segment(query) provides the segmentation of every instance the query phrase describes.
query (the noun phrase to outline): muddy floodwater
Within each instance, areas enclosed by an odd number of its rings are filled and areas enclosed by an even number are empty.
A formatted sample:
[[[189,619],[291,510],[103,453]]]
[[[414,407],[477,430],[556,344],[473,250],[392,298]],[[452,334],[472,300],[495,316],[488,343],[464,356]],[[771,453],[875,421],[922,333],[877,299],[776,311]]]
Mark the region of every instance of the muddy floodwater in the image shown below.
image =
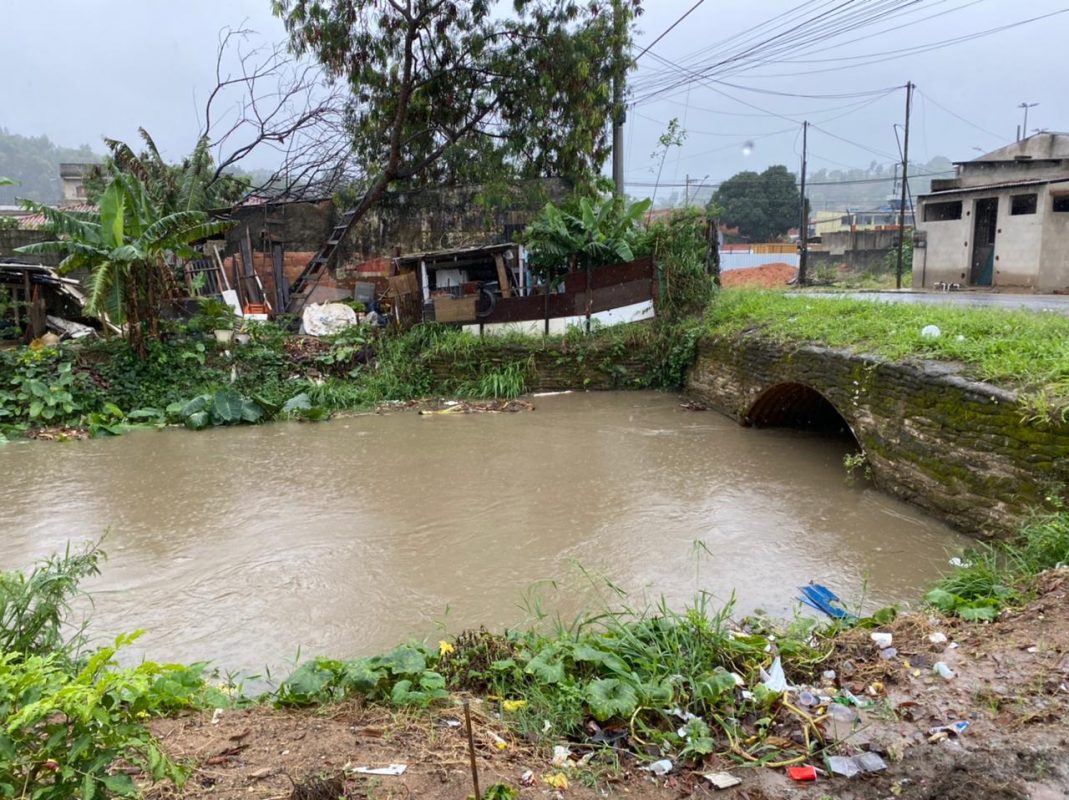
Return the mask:
[[[598,393],[536,398],[533,413],[422,416],[411,411],[344,418],[318,424],[279,424],[194,433],[178,430],[71,443],[17,443],[0,448],[0,568],[21,568],[66,546],[106,535],[104,575],[87,583],[95,600],[92,629],[100,639],[140,628],[146,631],[135,652],[157,660],[210,660],[229,669],[283,668],[298,652],[346,657],[381,651],[410,636],[426,637],[482,624],[495,629],[524,621],[533,605],[568,617],[599,600],[584,571],[609,577],[640,602],[645,591],[680,606],[702,589],[725,601],[735,592],[739,609],[791,613],[799,585],[813,579],[870,608],[915,597],[967,541],[924,514],[867,486],[847,486],[842,459],[850,444],[806,432],[744,429],[715,412],[685,411],[676,396],[652,393]]]

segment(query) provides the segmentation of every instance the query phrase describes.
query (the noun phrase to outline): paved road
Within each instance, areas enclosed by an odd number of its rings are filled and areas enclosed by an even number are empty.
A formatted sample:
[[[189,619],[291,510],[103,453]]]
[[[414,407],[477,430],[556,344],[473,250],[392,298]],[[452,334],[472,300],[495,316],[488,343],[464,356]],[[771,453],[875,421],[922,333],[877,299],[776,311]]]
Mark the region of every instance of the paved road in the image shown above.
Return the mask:
[[[807,296],[845,297],[883,302],[915,304],[934,304],[967,307],[999,308],[1011,310],[1026,310],[1055,313],[1069,316],[1069,295],[1048,295],[993,293],[969,291],[947,292],[920,292],[908,290],[886,291],[831,293],[823,294],[814,292]]]

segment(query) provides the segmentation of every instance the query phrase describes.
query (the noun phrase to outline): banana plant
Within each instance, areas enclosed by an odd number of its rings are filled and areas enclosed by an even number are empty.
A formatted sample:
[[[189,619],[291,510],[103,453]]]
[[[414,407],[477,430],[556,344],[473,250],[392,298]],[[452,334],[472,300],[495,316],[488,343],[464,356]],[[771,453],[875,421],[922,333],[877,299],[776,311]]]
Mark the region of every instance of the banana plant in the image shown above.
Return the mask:
[[[551,278],[556,277],[570,269],[587,269],[598,266],[630,261],[635,258],[635,248],[640,236],[640,221],[650,206],[650,200],[645,200],[628,206],[621,200],[610,198],[594,200],[585,197],[562,208],[547,203],[539,216],[527,229],[525,243],[529,251],[531,267],[537,272]]]
[[[86,310],[100,318],[123,326],[128,341],[138,355],[145,356],[145,337],[158,337],[158,321],[174,280],[171,264],[176,256],[192,256],[192,244],[226,230],[231,223],[211,220],[204,211],[181,211],[166,213],[148,192],[140,179],[129,173],[117,173],[100,196],[97,212],[64,211],[31,201],[22,201],[25,208],[43,215],[57,239],[21,247],[16,252],[29,255],[56,254],[64,256],[58,268],[63,274],[84,267],[90,274]]]

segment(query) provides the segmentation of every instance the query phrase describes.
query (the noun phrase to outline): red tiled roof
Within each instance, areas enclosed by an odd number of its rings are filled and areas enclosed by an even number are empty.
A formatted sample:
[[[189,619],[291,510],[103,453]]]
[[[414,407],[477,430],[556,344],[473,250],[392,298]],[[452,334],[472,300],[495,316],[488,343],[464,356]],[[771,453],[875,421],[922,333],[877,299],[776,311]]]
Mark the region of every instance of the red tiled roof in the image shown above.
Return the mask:
[[[17,218],[19,223],[18,227],[22,230],[40,230],[46,228],[48,223],[44,215],[39,213],[34,213]],[[55,206],[61,210],[70,212],[83,213],[94,212],[97,210],[96,206],[88,203],[66,203]]]

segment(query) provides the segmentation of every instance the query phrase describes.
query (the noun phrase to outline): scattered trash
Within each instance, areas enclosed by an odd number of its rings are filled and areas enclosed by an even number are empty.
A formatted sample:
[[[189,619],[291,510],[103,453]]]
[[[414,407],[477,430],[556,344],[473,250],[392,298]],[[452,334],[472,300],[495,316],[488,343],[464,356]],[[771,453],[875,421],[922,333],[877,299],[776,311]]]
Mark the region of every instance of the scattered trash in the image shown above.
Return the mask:
[[[888,647],[880,650],[880,655],[883,660],[892,660],[897,657],[898,653],[897,649],[893,647]]]
[[[553,753],[551,762],[554,767],[562,767],[568,764],[572,753],[567,747],[558,745],[553,747]]]
[[[799,693],[798,698],[799,703],[803,706],[809,707],[814,706],[819,704],[819,698],[811,692],[807,690],[804,690]]]
[[[462,724],[459,720],[451,719],[444,719],[440,721],[444,727],[455,728],[459,728]]]
[[[96,331],[92,328],[83,324],[71,321],[51,315],[46,315],[46,325],[55,332],[59,334],[61,339],[77,339],[96,335]]]
[[[848,620],[857,618],[841,607],[841,600],[829,589],[823,585],[810,582],[807,586],[798,587],[803,596],[798,599],[803,603],[824,613],[834,619]]]
[[[759,671],[762,679],[762,685],[771,691],[781,693],[787,690],[787,682],[780,658],[778,655],[774,660],[768,673],[763,668]]]
[[[704,774],[703,778],[713,785],[716,789],[721,790],[731,788],[742,783],[741,779],[727,772],[712,773]]]
[[[534,785],[534,772],[528,768],[521,775],[519,779],[520,785],[523,787],[529,787]]]
[[[939,327],[932,324],[930,324],[923,327],[921,331],[921,336],[925,338],[937,338],[941,336],[941,331]]]
[[[942,644],[947,642],[947,637],[944,633],[940,632],[934,632],[928,636],[929,642],[934,645]]]
[[[530,396],[535,397],[546,397],[573,394],[572,390],[565,391],[549,391],[534,393]]]
[[[854,706],[861,707],[864,705],[863,701],[856,697],[849,689],[845,688],[842,691],[842,695],[851,702]]]
[[[555,774],[544,775],[542,779],[544,783],[552,788],[564,791],[568,789],[569,783],[568,778],[562,773],[553,773]]]
[[[831,681],[835,680],[836,676],[836,671],[828,669],[822,673],[822,678],[827,681]]]
[[[840,703],[831,703],[827,709],[827,716],[839,722],[852,723],[858,719],[858,714],[855,709]]]
[[[217,725],[224,713],[224,709],[220,708],[216,708],[213,713],[210,724]]]
[[[357,774],[361,774],[381,776],[400,776],[404,774],[407,769],[407,765],[403,764],[391,764],[385,767],[347,767],[345,771]]]
[[[967,568],[972,566],[972,563],[964,560],[959,557],[952,557],[948,562],[949,565],[954,567],[961,568]]]
[[[864,752],[854,757],[855,764],[864,772],[871,773],[883,771],[887,769],[887,764],[882,757],[875,753],[871,752]]]
[[[853,758],[844,756],[829,756],[827,760],[828,767],[833,774],[848,778],[854,777],[860,773],[861,769],[857,764]]]
[[[805,766],[791,767],[787,769],[788,776],[791,780],[803,782],[815,781],[817,777],[816,768],[810,765]]]
[[[930,736],[943,732],[956,737],[961,735],[971,724],[967,721],[958,721],[948,725],[938,726],[929,729],[928,734]]]
[[[652,763],[648,766],[639,768],[643,770],[650,772],[659,777],[666,775],[672,770],[674,765],[672,761],[668,759],[662,759]]]
[[[1038,647],[1036,646],[1030,646],[1026,648],[1026,652],[1032,654],[1037,653],[1038,651]]]
[[[488,737],[492,740],[494,747],[498,750],[503,750],[507,749],[508,745],[507,741],[491,731],[487,731]]]
[[[869,635],[871,639],[879,649],[883,649],[891,647],[893,639],[893,635],[891,633],[875,632]]]
[[[935,663],[933,666],[933,671],[940,675],[944,679],[949,680],[954,678],[956,674],[946,663],[941,661]]]

